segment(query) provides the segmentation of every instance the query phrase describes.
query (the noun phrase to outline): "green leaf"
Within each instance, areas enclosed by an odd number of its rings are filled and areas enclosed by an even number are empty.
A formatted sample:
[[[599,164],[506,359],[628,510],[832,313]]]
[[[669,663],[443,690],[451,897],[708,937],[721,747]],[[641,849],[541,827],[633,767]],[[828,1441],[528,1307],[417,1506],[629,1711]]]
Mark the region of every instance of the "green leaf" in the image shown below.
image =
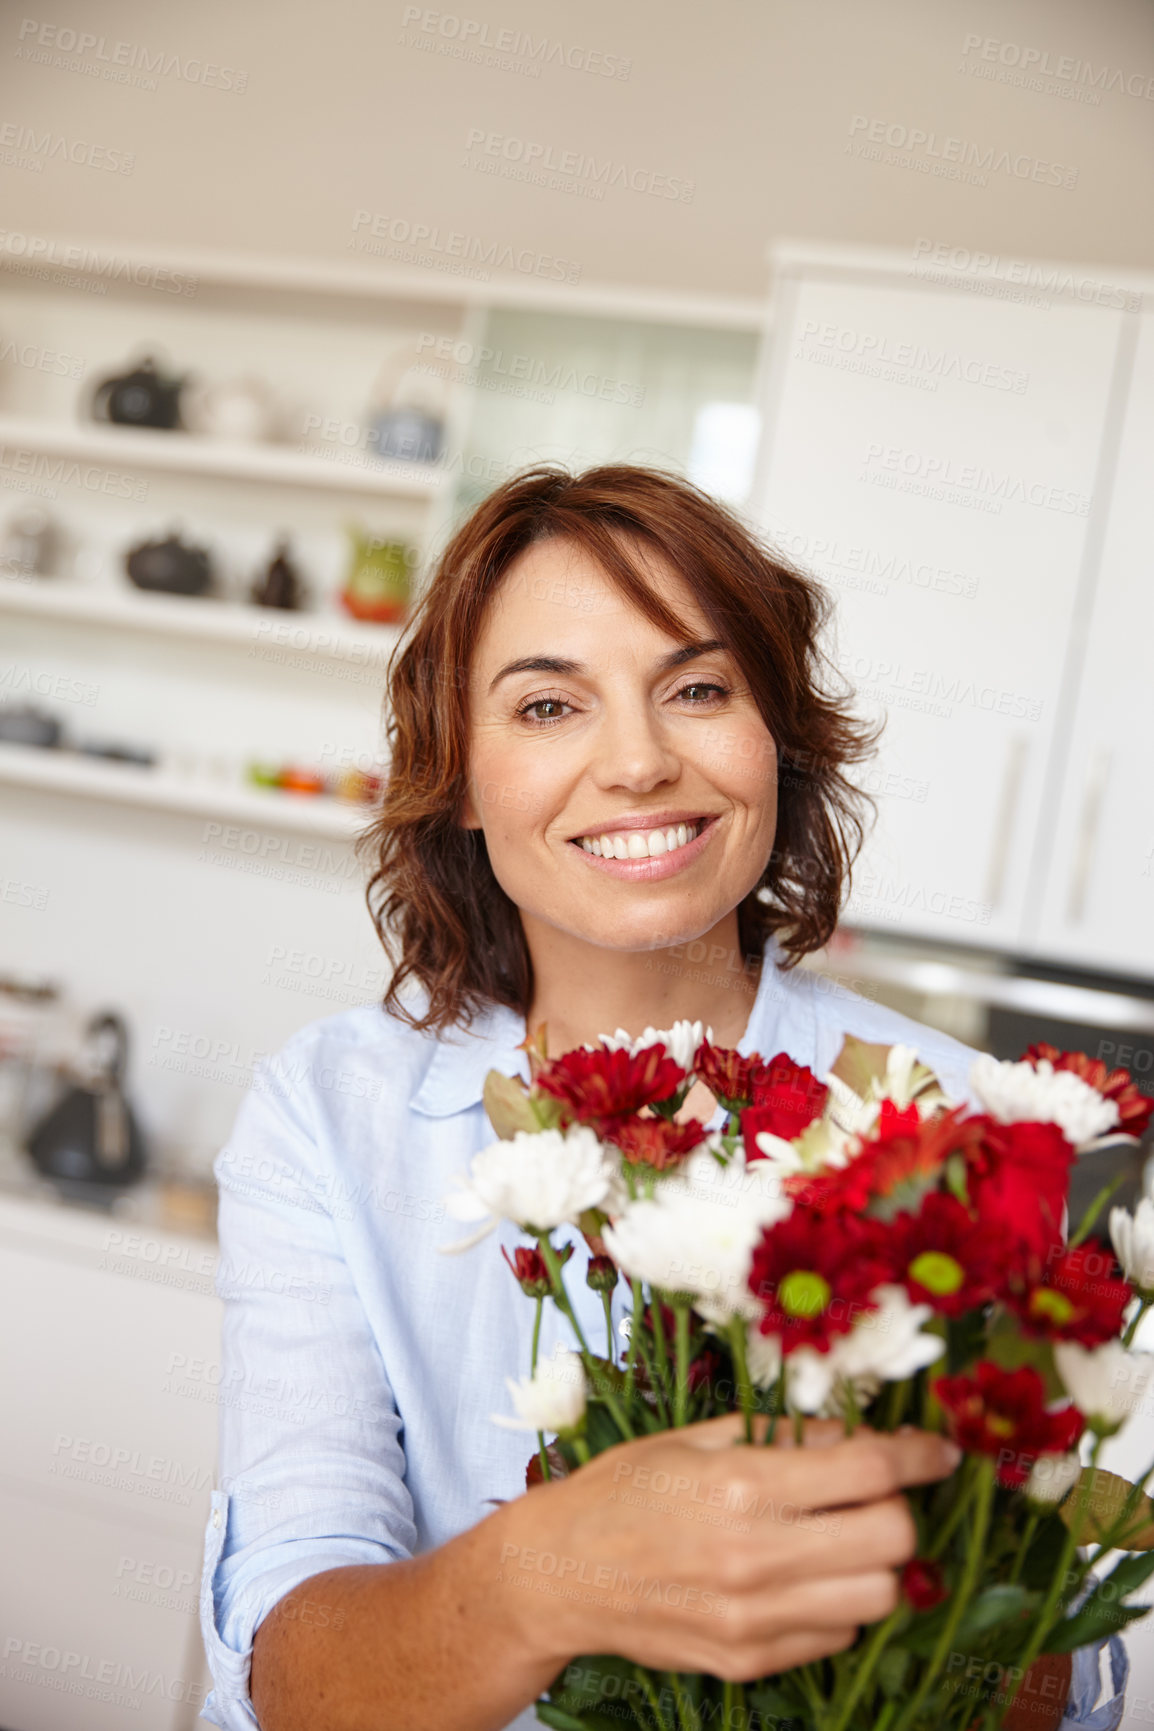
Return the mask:
[[[1076,1647],[1096,1641],[1123,1628],[1130,1622],[1147,1614],[1152,1607],[1146,1605],[1128,1606],[1123,1602],[1128,1595],[1137,1591],[1154,1572],[1154,1551],[1125,1556],[1106,1578],[1098,1583],[1090,1597],[1075,1615],[1059,1623],[1044,1643],[1043,1650],[1051,1652],[1073,1651]]]
[[[904,1693],[906,1677],[914,1655],[906,1647],[890,1647],[883,1654],[878,1663],[876,1675],[884,1694],[891,1699],[899,1697]]]
[[[1059,1566],[1065,1543],[1065,1530],[1057,1514],[1047,1516],[1039,1525],[1026,1556],[1021,1573],[1022,1582],[1030,1588],[1043,1592],[1048,1588]]]
[[[1056,1370],[1051,1341],[1022,1334],[1017,1319],[1006,1311],[998,1308],[988,1328],[986,1356],[1003,1370],[1015,1370],[1027,1365],[1036,1369],[1042,1377],[1047,1400],[1061,1400],[1065,1398],[1065,1388]]]
[[[1132,1621],[1149,1614],[1151,1607],[1144,1605],[1128,1607],[1115,1601],[1102,1602],[1095,1599],[1088,1602],[1077,1615],[1060,1623],[1043,1644],[1042,1652],[1055,1653],[1071,1652],[1084,1645],[1097,1643],[1107,1636],[1117,1633]]]
[[[535,1709],[537,1718],[557,1731],[588,1731],[587,1722],[547,1702],[537,1701]]]
[[[1021,1584],[995,1583],[976,1596],[964,1614],[956,1633],[959,1648],[965,1651],[965,1643],[1019,1616],[1036,1605],[1040,1598],[1038,1593],[1029,1591]]]
[[[947,1347],[946,1362],[946,1372],[951,1375],[958,1374],[983,1354],[986,1340],[986,1319],[981,1309],[968,1311],[957,1319],[947,1319],[946,1334]]]
[[[490,1069],[486,1076],[483,1088],[483,1104],[491,1125],[500,1139],[510,1139],[519,1130],[534,1132],[541,1128],[528,1096],[525,1084],[521,1078],[508,1076],[496,1069]]]
[[[1081,1523],[1081,1543],[1104,1543],[1109,1535],[1111,1547],[1132,1551],[1147,1551],[1154,1548],[1154,1510],[1147,1495],[1140,1495],[1127,1517],[1125,1529],[1115,1534],[1113,1529],[1121,1519],[1126,1502],[1134,1487],[1126,1479],[1100,1468],[1096,1469],[1087,1508],[1079,1514],[1079,1488],[1089,1475],[1089,1468],[1083,1468],[1082,1473],[1058,1509],[1059,1517],[1071,1530],[1076,1519]]]

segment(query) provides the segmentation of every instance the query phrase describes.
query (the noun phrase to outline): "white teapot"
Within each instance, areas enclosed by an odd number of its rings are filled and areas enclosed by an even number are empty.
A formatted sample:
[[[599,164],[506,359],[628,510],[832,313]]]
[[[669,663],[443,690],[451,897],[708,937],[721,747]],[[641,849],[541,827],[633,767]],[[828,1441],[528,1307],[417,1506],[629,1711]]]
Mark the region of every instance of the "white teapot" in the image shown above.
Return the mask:
[[[214,382],[190,381],[182,391],[181,412],[189,431],[228,441],[254,443],[276,439],[280,427],[281,409],[273,393],[260,379],[248,377]]]

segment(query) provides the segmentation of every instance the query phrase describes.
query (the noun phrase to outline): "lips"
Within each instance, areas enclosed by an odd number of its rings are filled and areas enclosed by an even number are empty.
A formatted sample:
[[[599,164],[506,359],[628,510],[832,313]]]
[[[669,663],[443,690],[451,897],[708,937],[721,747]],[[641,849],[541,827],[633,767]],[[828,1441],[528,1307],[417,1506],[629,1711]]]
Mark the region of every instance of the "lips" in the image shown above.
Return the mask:
[[[666,843],[664,830],[627,830],[609,833],[597,839],[597,852],[593,847],[594,837],[575,838],[570,844],[580,851],[589,867],[602,873],[636,882],[650,882],[670,876],[688,868],[710,844],[719,825],[716,815],[707,815],[694,825],[668,826],[675,834],[672,848]],[[625,848],[624,854],[606,851],[606,843],[619,840]]]

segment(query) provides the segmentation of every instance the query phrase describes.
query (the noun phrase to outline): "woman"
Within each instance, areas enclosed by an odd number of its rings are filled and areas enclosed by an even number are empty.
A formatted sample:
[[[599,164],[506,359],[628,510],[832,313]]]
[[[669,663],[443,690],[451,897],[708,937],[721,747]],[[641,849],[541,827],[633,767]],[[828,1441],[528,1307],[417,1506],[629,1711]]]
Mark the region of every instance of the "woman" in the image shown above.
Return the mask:
[[[690,486],[663,474],[616,465],[575,477],[544,467],[510,481],[482,504],[449,545],[389,674],[391,773],[370,841],[378,851],[369,904],[397,963],[385,1002],[307,1026],[258,1076],[217,1165],[225,1317],[221,1469],[207,1536],[202,1620],[216,1687],[207,1711],[220,1725],[279,1731],[439,1725],[449,1731],[536,1725],[531,1703],[573,1656],[611,1651],[660,1668],[700,1669],[741,1681],[841,1650],[896,1603],[896,1572],[915,1542],[902,1487],[944,1476],[957,1462],[951,1445],[920,1432],[839,1440],[835,1426],[811,1426],[812,1450],[733,1448],[738,1422],[726,1419],[620,1445],[570,1477],[525,1490],[526,1438],[490,1422],[508,1403],[504,1378],[527,1364],[531,1311],[494,1248],[440,1256],[457,1234],[440,1201],[471,1156],[493,1139],[480,1100],[487,1070],[527,1073],[526,1032],[545,1022],[551,1055],[609,1033],[701,1019],[718,1043],[770,1055],[782,1049],[823,1075],[847,1031],[872,1041],[915,1043],[951,1093],[964,1094],[971,1054],[961,1045],[793,966],[832,933],[861,832],[848,770],[871,742],[821,680],[821,592],[764,552],[735,518]],[[745,1533],[619,1501],[613,1487],[645,1466],[719,1500],[837,1511],[828,1521],[755,1519]],[[584,1286],[580,1234],[569,1288],[590,1329],[603,1325],[599,1295]],[[681,1111],[718,1126],[722,1115],[699,1083]],[[625,1603],[615,1586],[624,1572],[669,1588]],[[540,1351],[569,1343],[565,1323],[548,1308]],[[623,1282],[612,1315],[624,1322]]]

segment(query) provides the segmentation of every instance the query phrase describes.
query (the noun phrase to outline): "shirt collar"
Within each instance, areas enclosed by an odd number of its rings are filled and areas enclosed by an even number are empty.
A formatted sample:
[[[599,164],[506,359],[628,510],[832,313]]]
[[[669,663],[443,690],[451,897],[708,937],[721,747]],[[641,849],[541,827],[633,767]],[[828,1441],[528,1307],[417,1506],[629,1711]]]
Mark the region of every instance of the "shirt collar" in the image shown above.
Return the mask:
[[[517,1048],[526,1038],[525,1018],[506,1005],[491,1004],[474,1018],[466,1031],[456,1026],[435,1037],[433,1054],[420,1086],[410,1100],[413,1109],[428,1116],[445,1117],[468,1109],[482,1102],[485,1077],[492,1067],[528,1079],[528,1056]],[[745,1057],[756,1051],[767,1057],[784,1048],[803,1063],[805,1049],[815,1046],[816,1028],[813,1003],[802,988],[808,981],[783,972],[778,965],[779,945],[773,936],[767,937],[758,989],[745,1032],[735,1048]],[[807,1025],[797,1027],[799,1010]]]

